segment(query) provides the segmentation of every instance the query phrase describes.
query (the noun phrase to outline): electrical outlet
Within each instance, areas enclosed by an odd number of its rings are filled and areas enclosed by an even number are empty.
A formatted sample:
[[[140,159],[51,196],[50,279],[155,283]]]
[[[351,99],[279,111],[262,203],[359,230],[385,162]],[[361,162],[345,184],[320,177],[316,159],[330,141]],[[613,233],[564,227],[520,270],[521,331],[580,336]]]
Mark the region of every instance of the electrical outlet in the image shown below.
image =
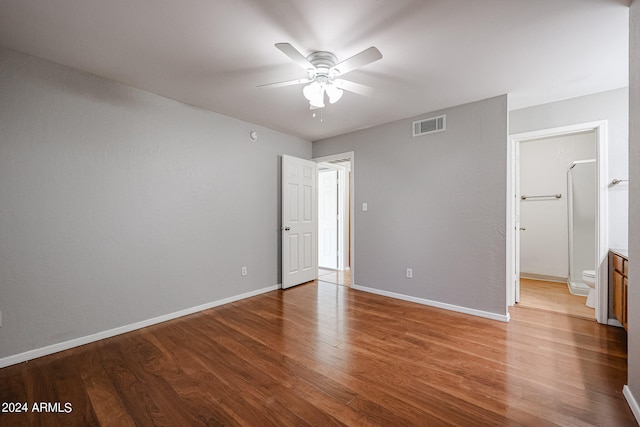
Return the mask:
[[[413,272],[412,268],[407,268],[406,271],[406,278],[413,278]]]
[[[363,204],[362,202],[362,210],[364,211],[368,211],[368,205],[365,201]]]
[[[242,276],[246,276],[248,275],[248,271],[246,266],[243,266],[241,270],[241,274]]]

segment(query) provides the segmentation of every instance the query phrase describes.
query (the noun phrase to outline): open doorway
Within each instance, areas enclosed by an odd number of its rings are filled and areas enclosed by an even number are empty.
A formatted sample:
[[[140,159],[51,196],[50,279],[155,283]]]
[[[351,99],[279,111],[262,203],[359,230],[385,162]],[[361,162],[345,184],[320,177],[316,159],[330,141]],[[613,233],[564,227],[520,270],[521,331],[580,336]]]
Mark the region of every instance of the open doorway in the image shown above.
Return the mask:
[[[563,135],[520,141],[520,165],[519,169],[520,195],[520,295],[519,306],[541,309],[595,320],[593,293],[582,275],[589,274],[591,284],[595,284],[596,248],[596,133],[592,130]],[[591,301],[586,297],[590,292],[592,296]]]
[[[352,208],[353,180],[352,153],[347,153],[342,155],[313,159],[317,162],[318,202],[318,280],[349,287],[352,283]]]
[[[533,132],[511,136],[509,147],[510,154],[508,200],[507,255],[507,283],[508,306],[523,301],[523,296],[527,298],[527,304],[531,304],[532,290],[539,303],[545,304],[545,300],[550,303],[547,309],[553,309],[553,300],[559,297],[552,294],[553,290],[566,294],[566,301],[577,298],[582,305],[589,288],[583,281],[583,273],[589,270],[593,273],[594,289],[592,298],[595,311],[582,310],[582,317],[596,318],[600,323],[607,323],[608,313],[607,265],[608,235],[606,216],[608,202],[605,182],[607,174],[606,125],[605,121]],[[576,218],[579,205],[588,196],[593,198],[591,230],[587,240],[592,239],[592,245],[587,245],[580,231],[575,228],[578,222],[583,224],[584,217]],[[575,198],[581,189],[578,180],[583,178],[583,169],[593,168],[591,177],[579,201]],[[523,179],[537,168],[533,176],[528,176],[529,183],[524,184]],[[546,151],[548,156],[546,162],[541,156]],[[527,296],[521,294],[526,287]]]

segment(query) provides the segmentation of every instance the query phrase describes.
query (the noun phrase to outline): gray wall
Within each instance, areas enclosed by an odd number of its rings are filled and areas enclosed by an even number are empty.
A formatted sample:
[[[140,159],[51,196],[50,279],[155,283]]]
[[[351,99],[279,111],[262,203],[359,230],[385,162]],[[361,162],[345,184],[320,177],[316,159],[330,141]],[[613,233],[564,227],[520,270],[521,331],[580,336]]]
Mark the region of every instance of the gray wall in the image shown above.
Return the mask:
[[[279,179],[280,157],[283,153],[305,158],[311,155],[311,142],[189,106],[23,54],[3,49],[0,53],[0,307],[4,322],[0,331],[0,358],[273,286],[279,283]],[[251,142],[248,136],[251,129],[259,132],[259,141]],[[242,265],[248,266],[249,276],[240,277]]]
[[[557,102],[519,110],[511,111],[509,121],[510,133],[515,134],[537,130],[541,130],[608,119],[608,169],[609,177],[608,182],[615,178],[624,179],[628,178],[628,142],[629,122],[628,87],[615,90]],[[609,243],[611,248],[628,248],[628,183],[622,183],[609,189]]]
[[[628,326],[628,386],[637,402],[640,398],[640,0],[633,0],[630,11],[630,93],[629,166],[630,171],[629,212],[630,225],[629,230],[629,282],[628,309],[629,313]]]
[[[354,150],[355,220],[355,281],[357,285],[501,315],[506,315],[505,254],[507,122],[507,96],[501,96],[312,143],[314,158]],[[447,132],[412,138],[412,120],[447,113]],[[406,267],[413,268],[414,279],[405,278]],[[362,212],[362,202],[368,202],[368,212]]]

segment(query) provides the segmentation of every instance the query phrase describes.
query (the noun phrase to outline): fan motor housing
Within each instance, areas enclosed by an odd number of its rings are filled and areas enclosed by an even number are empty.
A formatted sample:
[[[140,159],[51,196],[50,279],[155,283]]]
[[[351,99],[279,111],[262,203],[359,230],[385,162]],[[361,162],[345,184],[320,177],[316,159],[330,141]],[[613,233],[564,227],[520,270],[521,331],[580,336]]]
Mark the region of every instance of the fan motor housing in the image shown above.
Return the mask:
[[[335,66],[338,62],[337,57],[333,53],[325,51],[317,51],[308,55],[306,59],[313,65],[316,69],[315,75],[324,75],[328,76],[330,69]]]

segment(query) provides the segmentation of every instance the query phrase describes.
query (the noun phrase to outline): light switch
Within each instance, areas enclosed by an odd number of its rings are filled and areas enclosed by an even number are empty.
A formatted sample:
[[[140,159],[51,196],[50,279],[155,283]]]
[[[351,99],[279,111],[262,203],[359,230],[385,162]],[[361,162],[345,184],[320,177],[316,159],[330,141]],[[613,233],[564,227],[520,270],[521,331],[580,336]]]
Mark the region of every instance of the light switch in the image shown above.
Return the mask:
[[[368,206],[366,202],[364,203],[362,203],[362,209],[363,211],[367,211],[368,210]]]

